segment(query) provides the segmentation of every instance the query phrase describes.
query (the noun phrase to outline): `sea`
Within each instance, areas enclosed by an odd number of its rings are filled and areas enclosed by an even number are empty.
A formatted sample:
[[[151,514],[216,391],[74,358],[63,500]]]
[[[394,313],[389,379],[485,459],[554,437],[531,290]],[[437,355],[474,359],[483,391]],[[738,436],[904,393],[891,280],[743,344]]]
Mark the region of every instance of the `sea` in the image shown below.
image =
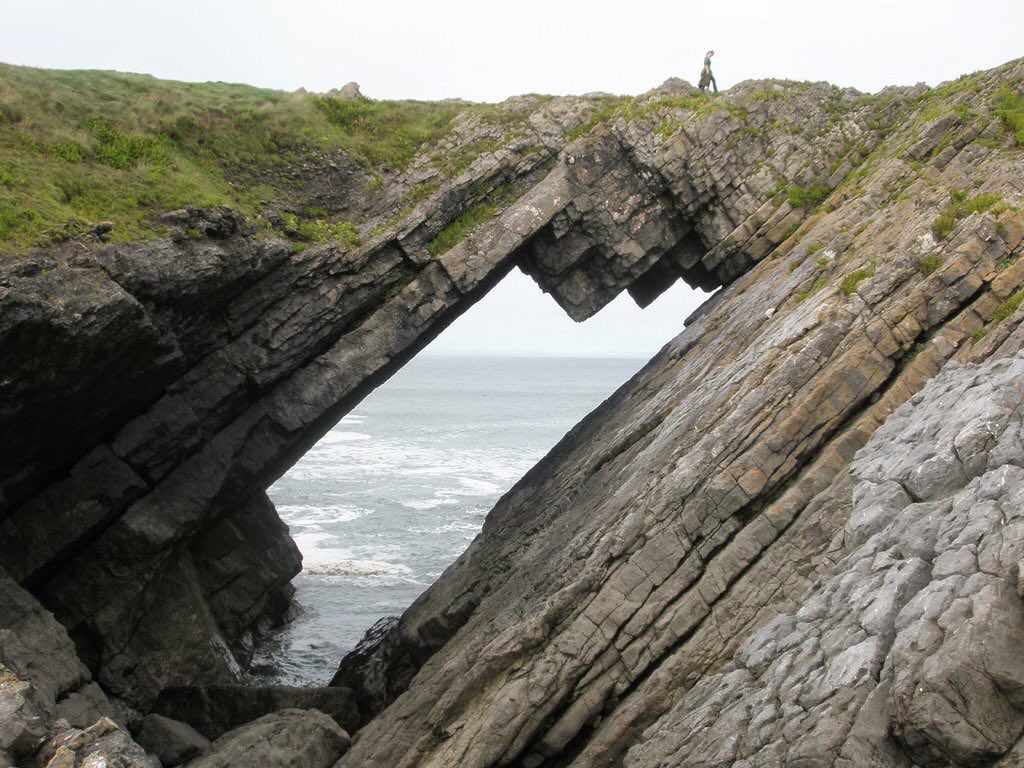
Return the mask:
[[[497,500],[585,416],[641,368],[646,360],[619,358],[418,356],[350,412],[267,491],[303,555],[303,569],[295,580],[295,618],[264,639],[251,667],[258,682],[297,685],[324,685],[333,675],[341,659],[379,618],[401,614],[469,545]]]

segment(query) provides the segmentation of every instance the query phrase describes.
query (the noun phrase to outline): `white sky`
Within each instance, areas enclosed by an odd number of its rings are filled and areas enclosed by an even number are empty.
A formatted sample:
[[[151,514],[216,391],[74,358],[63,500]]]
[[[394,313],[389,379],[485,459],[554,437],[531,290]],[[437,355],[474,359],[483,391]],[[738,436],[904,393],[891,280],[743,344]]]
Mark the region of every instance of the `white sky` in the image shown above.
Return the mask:
[[[527,0],[499,4],[478,0],[366,0],[356,3],[333,0],[178,0],[174,2],[143,0],[0,0],[0,61],[40,67],[114,69],[190,81],[221,80],[274,88],[324,91],[355,79],[369,97],[498,101],[518,93],[642,93],[674,75],[695,82],[705,50],[715,48],[714,70],[720,89],[746,79],[768,77],[827,81],[873,93],[888,84],[938,83],[1024,55],[1024,0],[863,0],[833,3],[826,0],[583,1]],[[648,355],[681,329],[681,321],[700,300],[676,287],[642,314],[623,296],[592,320],[577,328],[527,280],[515,273],[436,342],[432,351],[478,351],[487,338],[489,351]],[[496,332],[508,330],[510,311],[521,329],[495,344]]]

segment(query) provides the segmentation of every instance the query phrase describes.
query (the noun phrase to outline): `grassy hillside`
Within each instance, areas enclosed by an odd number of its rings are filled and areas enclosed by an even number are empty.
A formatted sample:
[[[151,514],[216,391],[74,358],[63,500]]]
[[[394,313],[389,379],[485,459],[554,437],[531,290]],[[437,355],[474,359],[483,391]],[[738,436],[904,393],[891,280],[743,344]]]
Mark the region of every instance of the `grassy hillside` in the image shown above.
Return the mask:
[[[184,206],[229,205],[253,217],[258,226],[269,230],[275,225],[262,218],[261,201],[286,199],[281,186],[305,160],[343,151],[372,177],[382,169],[404,167],[422,143],[435,141],[447,132],[454,117],[465,109],[485,109],[448,103],[344,101],[303,93],[289,93],[222,83],[187,84],[138,75],[91,71],[51,71],[0,64],[0,250],[20,250],[66,237],[68,222],[113,221],[112,240],[139,240],[159,233],[158,214]],[[297,211],[308,240],[347,234],[352,225],[332,220],[327,211]]]

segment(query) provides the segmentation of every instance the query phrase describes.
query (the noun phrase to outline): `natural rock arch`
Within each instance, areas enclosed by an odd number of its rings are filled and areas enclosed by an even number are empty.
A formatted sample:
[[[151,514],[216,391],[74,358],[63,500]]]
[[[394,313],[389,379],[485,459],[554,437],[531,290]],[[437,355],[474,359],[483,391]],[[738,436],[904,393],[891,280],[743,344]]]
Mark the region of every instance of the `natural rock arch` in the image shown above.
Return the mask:
[[[219,240],[39,253],[10,271],[11,295],[21,294],[25,319],[14,338],[27,347],[49,338],[55,366],[63,352],[76,372],[65,379],[25,368],[28,383],[51,377],[14,415],[14,428],[37,437],[4,462],[5,540],[1,564],[17,580],[30,587],[73,633],[81,652],[108,690],[144,708],[167,684],[233,679],[237,662],[246,663],[260,622],[281,610],[300,560],[263,491],[362,397],[418,351],[513,267],[521,266],[576,320],[590,316],[625,288],[646,303],[680,276],[705,289],[727,282],[779,242],[789,225],[805,215],[775,196],[776,176],[764,170],[769,151],[762,145],[741,162],[721,145],[722,136],[738,135],[740,124],[724,111],[673,142],[640,130],[606,130],[568,146],[556,159],[496,159],[476,175],[473,194],[461,207],[498,194],[512,200],[499,216],[435,259],[426,248],[439,225],[458,214],[459,189],[443,190],[400,225],[349,253],[329,245],[293,255],[284,243],[241,237],[239,225],[207,227]],[[843,144],[788,147],[778,157],[800,150],[817,166],[828,166]],[[63,312],[39,308],[39,295],[57,291]],[[166,633],[172,623],[188,630]]]

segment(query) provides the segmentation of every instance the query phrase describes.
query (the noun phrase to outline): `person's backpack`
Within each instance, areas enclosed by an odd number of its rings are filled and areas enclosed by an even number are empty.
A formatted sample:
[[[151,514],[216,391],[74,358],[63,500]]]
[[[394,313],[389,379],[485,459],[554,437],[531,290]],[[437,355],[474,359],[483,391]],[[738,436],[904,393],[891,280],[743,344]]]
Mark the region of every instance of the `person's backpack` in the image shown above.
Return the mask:
[[[702,69],[699,79],[698,87],[703,89],[709,85],[711,81],[711,71],[706,67]]]

